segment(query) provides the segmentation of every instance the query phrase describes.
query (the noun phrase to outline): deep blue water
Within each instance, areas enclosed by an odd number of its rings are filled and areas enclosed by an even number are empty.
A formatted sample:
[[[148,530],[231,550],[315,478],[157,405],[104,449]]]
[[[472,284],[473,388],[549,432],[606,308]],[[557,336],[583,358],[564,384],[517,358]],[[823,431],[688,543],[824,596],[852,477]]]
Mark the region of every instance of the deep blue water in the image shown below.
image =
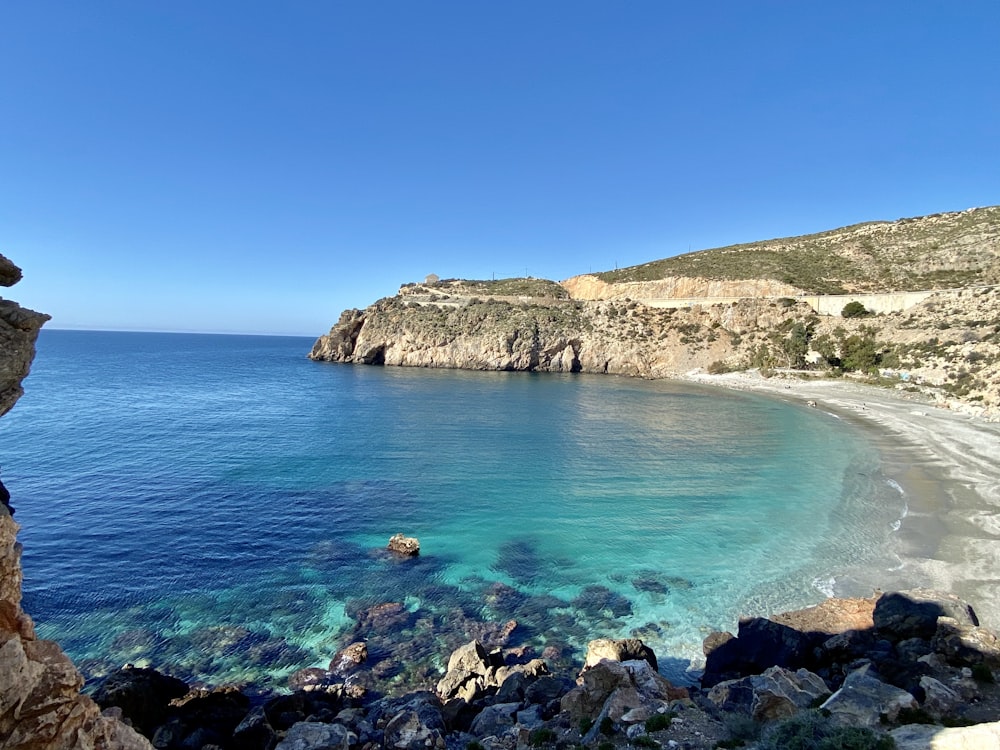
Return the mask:
[[[444,371],[335,365],[307,361],[310,338],[43,331],[25,397],[0,423],[3,474],[22,526],[25,603],[43,637],[57,638],[90,677],[131,661],[207,682],[242,681],[279,685],[294,669],[325,664],[338,647],[358,638],[368,638],[374,670],[385,685],[410,686],[434,678],[452,648],[512,618],[519,622],[508,645],[529,645],[554,661],[578,659],[589,638],[639,635],[652,645],[675,679],[712,628],[733,628],[738,614],[774,611],[817,602],[828,579],[860,565],[881,565],[904,501],[879,471],[877,454],[863,433],[828,415],[759,396],[680,384],[598,376]],[[377,552],[396,531],[420,537],[422,557],[402,564]],[[384,602],[403,602],[406,610],[387,623],[366,618],[365,609]]]

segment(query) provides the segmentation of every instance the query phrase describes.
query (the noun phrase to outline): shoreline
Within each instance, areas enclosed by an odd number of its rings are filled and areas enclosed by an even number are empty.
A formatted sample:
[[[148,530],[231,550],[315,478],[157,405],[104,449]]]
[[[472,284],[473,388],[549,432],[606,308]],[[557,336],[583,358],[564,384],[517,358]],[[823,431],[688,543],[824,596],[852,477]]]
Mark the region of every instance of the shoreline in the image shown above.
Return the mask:
[[[693,373],[681,377],[682,381],[757,393],[804,406],[813,401],[816,407],[865,431],[879,450],[882,473],[902,488],[908,509],[898,530],[900,567],[890,571],[872,571],[871,583],[886,591],[922,586],[950,592],[972,603],[983,624],[996,629],[1000,622],[1000,426],[942,408],[925,398],[848,380],[763,377],[754,373],[739,372],[716,375]]]

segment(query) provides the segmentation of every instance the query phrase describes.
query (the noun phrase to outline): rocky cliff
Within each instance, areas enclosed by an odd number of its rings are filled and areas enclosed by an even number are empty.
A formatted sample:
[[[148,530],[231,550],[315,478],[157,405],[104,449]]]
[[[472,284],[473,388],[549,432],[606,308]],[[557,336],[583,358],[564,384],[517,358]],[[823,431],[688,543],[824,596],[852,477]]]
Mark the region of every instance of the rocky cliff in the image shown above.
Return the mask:
[[[0,484],[0,652],[0,748],[14,750],[94,749],[99,750],[148,750],[153,746],[132,729],[116,719],[103,716],[94,701],[80,693],[85,680],[55,642],[37,639],[31,617],[21,609],[21,588],[20,545],[16,540],[18,525],[14,520],[8,491]],[[48,316],[23,308],[11,301],[0,300],[0,415],[9,411],[22,394],[21,382],[29,371],[37,335]],[[0,255],[0,284],[10,286],[20,279],[20,270],[4,257]]]
[[[560,283],[536,279],[437,282],[405,285],[395,297],[383,299],[364,310],[348,310],[326,336],[319,337],[309,356],[315,360],[371,364],[470,369],[604,373],[645,377],[673,377],[698,368],[716,372],[738,369],[810,369],[838,374],[852,371],[927,393],[941,402],[986,415],[1000,415],[1000,287],[984,284],[1000,266],[1000,206],[896,222],[860,225],[818,235],[706,251],[610,273],[578,276]],[[913,307],[885,314],[819,315],[806,302],[793,299],[817,288],[892,289],[903,283],[968,282],[978,283],[933,292]],[[663,308],[654,303],[664,298],[683,299],[685,307]]]
[[[678,310],[649,308],[633,302],[617,301],[585,302],[578,301],[520,302],[468,299],[452,306],[453,300],[415,305],[402,297],[384,299],[363,311],[346,310],[329,334],[318,339],[309,356],[315,360],[387,365],[470,369],[600,373],[647,377],[663,377],[705,366],[738,352],[750,351],[761,332],[811,316],[806,305],[759,304],[749,300],[729,305]]]

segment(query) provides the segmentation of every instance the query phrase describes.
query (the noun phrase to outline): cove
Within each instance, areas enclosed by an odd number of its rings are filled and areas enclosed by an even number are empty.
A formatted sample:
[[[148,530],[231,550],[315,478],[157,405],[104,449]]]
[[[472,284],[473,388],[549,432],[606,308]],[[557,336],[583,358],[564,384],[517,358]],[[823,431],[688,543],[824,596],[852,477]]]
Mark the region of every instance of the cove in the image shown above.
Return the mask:
[[[673,383],[597,376],[446,371],[333,365],[307,361],[308,338],[43,331],[25,396],[0,426],[6,447],[3,473],[23,525],[25,602],[43,636],[57,639],[89,678],[97,677],[125,663],[147,664],[189,680],[280,686],[298,668],[325,664],[340,646],[363,637],[382,683],[408,690],[439,677],[442,656],[473,636],[526,646],[556,662],[578,660],[590,638],[638,636],[655,649],[668,676],[680,679],[711,629],[732,629],[739,614],[763,614],[816,603],[833,575],[892,565],[894,530],[905,500],[881,472],[878,452],[862,431],[827,414],[761,396]],[[421,538],[422,555],[415,561],[396,561],[380,551],[396,531]]]

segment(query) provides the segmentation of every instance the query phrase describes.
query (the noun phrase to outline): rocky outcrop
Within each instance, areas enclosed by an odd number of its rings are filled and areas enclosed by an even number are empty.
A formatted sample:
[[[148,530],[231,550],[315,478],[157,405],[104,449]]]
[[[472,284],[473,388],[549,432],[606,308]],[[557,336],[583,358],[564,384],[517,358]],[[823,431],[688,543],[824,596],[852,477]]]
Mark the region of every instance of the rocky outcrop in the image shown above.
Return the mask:
[[[403,557],[414,557],[419,555],[420,549],[419,539],[412,537],[407,537],[400,533],[397,533],[390,538],[387,547],[390,552]]]
[[[7,490],[0,485],[0,570],[0,746],[6,750],[95,749],[148,750],[152,745],[122,721],[102,715],[96,703],[80,692],[85,680],[55,642],[37,639],[31,618],[21,608],[20,544],[15,540],[18,527],[13,518]],[[9,411],[22,394],[21,381],[28,374],[38,333],[48,316],[25,309],[13,302],[0,299],[0,415]],[[0,255],[0,283],[10,285],[20,279],[20,269]]]
[[[493,300],[469,299],[462,302],[415,304],[402,297],[383,299],[363,311],[347,310],[330,332],[316,341],[309,355],[312,360],[363,364],[506,371],[577,372],[663,378],[729,358],[744,360],[772,328],[805,320],[812,314],[807,305],[785,306],[748,300],[727,305],[679,310],[654,309],[628,301],[588,302],[558,300],[515,303]]]
[[[803,294],[802,290],[789,284],[767,279],[722,280],[683,276],[671,276],[652,281],[638,281],[609,283],[591,274],[571,278],[559,283],[569,292],[571,299],[592,301],[630,298],[636,300],[711,298],[748,298],[793,297]]]

